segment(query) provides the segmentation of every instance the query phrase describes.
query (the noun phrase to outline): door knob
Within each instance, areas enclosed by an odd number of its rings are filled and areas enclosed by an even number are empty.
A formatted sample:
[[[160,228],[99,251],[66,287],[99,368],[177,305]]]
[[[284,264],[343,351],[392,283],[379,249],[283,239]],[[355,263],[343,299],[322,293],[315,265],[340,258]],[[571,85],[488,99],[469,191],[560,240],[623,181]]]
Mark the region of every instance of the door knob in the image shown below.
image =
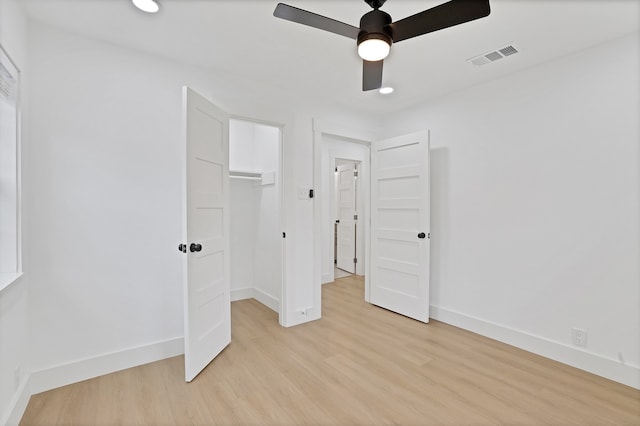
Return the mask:
[[[201,244],[193,243],[191,243],[189,248],[191,252],[199,252],[203,249],[202,248]]]
[[[418,238],[422,239],[426,238],[426,234],[423,232],[422,232],[418,234]]]
[[[186,244],[179,244],[178,249],[180,252],[185,253],[186,253],[187,248]]]

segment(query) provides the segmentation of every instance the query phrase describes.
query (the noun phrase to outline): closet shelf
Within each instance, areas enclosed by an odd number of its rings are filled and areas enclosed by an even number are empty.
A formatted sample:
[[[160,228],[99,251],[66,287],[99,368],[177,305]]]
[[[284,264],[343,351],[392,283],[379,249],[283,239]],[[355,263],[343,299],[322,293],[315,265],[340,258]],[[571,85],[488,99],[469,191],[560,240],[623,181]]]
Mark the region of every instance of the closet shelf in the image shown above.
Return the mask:
[[[229,178],[241,179],[256,180],[259,185],[270,185],[275,184],[275,171],[265,172],[259,172],[237,171],[233,171],[233,170],[229,172]]]
[[[262,173],[253,172],[241,171],[230,171],[229,174],[230,178],[254,179],[258,180],[263,178],[262,177]]]

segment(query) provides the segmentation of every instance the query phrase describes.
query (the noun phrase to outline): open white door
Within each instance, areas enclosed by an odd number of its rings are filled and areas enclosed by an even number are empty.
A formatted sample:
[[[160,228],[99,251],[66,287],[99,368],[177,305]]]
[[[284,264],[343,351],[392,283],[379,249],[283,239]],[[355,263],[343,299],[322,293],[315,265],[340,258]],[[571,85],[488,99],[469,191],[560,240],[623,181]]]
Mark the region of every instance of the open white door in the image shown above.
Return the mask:
[[[190,383],[231,341],[229,261],[229,186],[228,173],[229,151],[229,119],[226,113],[187,87],[183,87],[183,131],[185,156],[183,210],[183,243],[180,248],[185,254],[183,271],[184,305],[185,378]]]
[[[354,163],[337,166],[337,177],[338,181],[337,190],[337,203],[338,211],[336,255],[336,264],[338,268],[351,273],[355,273],[356,243],[356,217],[355,170]]]
[[[370,302],[387,309],[423,322],[428,322],[429,314],[429,233],[430,215],[429,192],[429,144],[427,131],[372,143],[371,149],[371,247]]]

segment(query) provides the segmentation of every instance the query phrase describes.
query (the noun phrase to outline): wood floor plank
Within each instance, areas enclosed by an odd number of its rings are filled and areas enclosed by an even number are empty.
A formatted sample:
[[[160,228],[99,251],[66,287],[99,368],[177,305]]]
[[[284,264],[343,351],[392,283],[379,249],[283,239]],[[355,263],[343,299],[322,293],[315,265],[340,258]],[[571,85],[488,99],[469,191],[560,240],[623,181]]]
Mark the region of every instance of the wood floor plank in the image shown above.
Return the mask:
[[[553,425],[607,425],[636,426],[640,424],[640,391],[437,321],[424,324],[365,303],[362,277],[350,276],[323,286],[323,316],[321,320],[291,328],[279,327],[276,313],[252,299],[232,303],[232,343],[191,383],[184,383],[184,356],[177,357],[100,377],[33,396],[20,425],[168,425]]]

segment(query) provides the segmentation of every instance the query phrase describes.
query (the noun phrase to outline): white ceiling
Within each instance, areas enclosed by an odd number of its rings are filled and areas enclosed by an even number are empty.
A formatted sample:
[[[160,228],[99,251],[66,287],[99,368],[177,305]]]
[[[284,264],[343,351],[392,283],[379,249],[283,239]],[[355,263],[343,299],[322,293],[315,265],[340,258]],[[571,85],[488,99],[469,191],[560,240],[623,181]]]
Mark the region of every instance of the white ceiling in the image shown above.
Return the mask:
[[[483,82],[572,53],[597,44],[639,31],[640,0],[491,0],[491,13],[489,17],[398,43],[385,61],[383,82],[396,88],[392,95],[361,91],[361,63],[353,40],[272,17],[277,1],[265,0],[161,0],[161,13],[149,15],[135,9],[129,0],[22,0],[31,18],[90,37],[149,52],[208,69],[254,80],[308,97],[316,97],[370,113],[394,112],[430,98]],[[360,17],[371,9],[363,0],[284,0],[285,3],[358,26]],[[445,2],[440,0],[388,0],[383,9],[397,20]],[[481,67],[471,65],[467,59],[510,44],[516,45],[521,53]]]

